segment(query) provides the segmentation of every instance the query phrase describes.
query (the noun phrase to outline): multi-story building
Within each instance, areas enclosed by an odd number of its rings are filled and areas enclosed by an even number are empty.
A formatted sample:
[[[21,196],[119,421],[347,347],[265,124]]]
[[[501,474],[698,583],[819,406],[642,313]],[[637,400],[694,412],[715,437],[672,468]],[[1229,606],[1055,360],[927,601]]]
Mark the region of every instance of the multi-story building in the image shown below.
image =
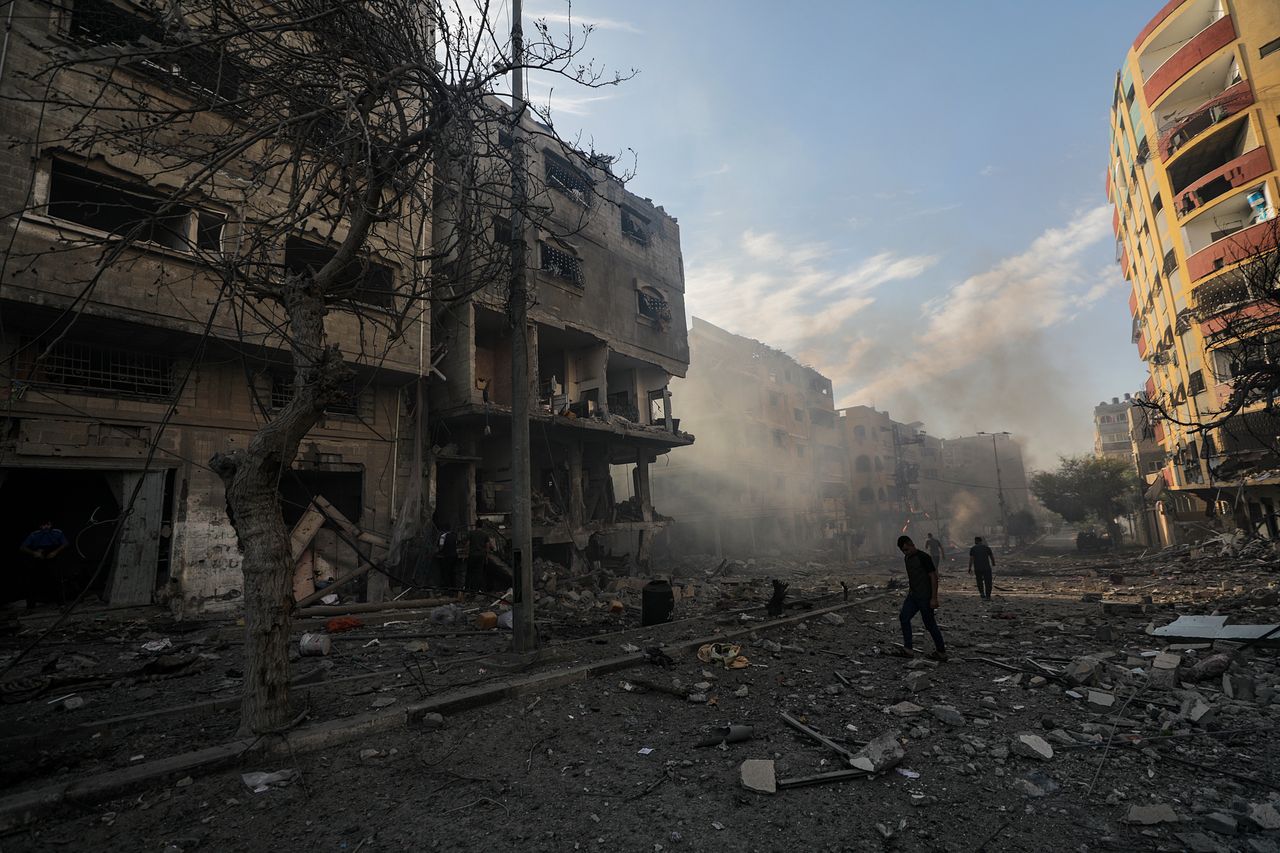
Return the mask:
[[[1273,529],[1275,490],[1266,478],[1251,478],[1239,463],[1247,459],[1275,467],[1252,434],[1280,434],[1271,414],[1249,410],[1234,426],[1203,435],[1180,424],[1199,424],[1206,413],[1220,410],[1231,388],[1231,356],[1221,350],[1222,317],[1248,310],[1250,294],[1240,287],[1242,262],[1277,249],[1276,205],[1280,195],[1280,5],[1271,0],[1172,0],[1141,30],[1120,69],[1113,94],[1107,194],[1115,207],[1116,257],[1131,288],[1132,338],[1150,371],[1145,393],[1176,416],[1164,422],[1159,441],[1167,460],[1161,474],[1168,490],[1162,499],[1162,519],[1202,510],[1205,501],[1216,504],[1223,485],[1244,486],[1243,501],[1236,501],[1236,522],[1264,520]],[[1164,525],[1164,541],[1177,541],[1177,525]]]
[[[526,133],[537,201],[551,209],[533,249],[532,290],[537,294],[528,311],[531,414],[531,461],[535,552],[574,565],[596,548],[628,553],[645,562],[654,537],[668,523],[656,514],[650,495],[650,465],[673,449],[694,443],[673,410],[672,378],[684,376],[690,360],[684,308],[684,279],[678,222],[657,205],[626,190],[603,163],[568,149],[530,121]],[[439,302],[434,312],[434,358],[445,379],[429,386],[437,517],[458,530],[483,520],[506,532],[511,514],[511,340],[505,281],[490,281],[473,293]],[[496,218],[484,247],[510,245],[509,224]],[[452,258],[437,273],[446,277],[460,259]]]
[[[281,201],[288,189],[262,189],[253,164],[223,159],[214,178],[176,205],[165,199],[194,172],[164,157],[165,145],[188,140],[229,118],[195,105],[216,96],[232,103],[249,83],[242,74],[199,75],[195,48],[182,61],[148,41],[148,61],[95,61],[113,79],[110,85],[88,65],[39,76],[49,56],[72,62],[98,57],[159,31],[146,10],[101,2],[61,5],[22,3],[0,53],[0,121],[10,141],[0,154],[0,238],[5,246],[0,284],[0,350],[4,352],[5,426],[0,443],[0,539],[14,556],[25,534],[47,519],[66,532],[73,545],[59,559],[63,595],[74,596],[86,582],[111,605],[148,604],[158,592],[188,610],[235,607],[245,587],[236,533],[229,520],[222,482],[208,464],[215,452],[244,447],[266,414],[286,404],[292,392],[290,342],[269,308],[228,305],[222,269],[231,268],[255,211]],[[410,272],[390,258],[412,257],[412,239],[430,225],[419,216],[377,226],[370,242],[375,252],[352,266],[350,283],[358,311],[334,305],[325,319],[329,340],[341,346],[354,372],[348,402],[329,411],[302,442],[297,463],[281,483],[286,524],[299,517],[313,494],[321,494],[364,529],[391,530],[395,494],[410,475],[398,437],[413,433],[402,395],[422,373],[419,347],[430,344],[425,315],[400,295]],[[144,92],[158,93],[166,115],[196,110],[180,127],[157,126],[145,149],[104,140],[100,146],[72,145],[66,140],[136,120]],[[334,235],[318,215],[309,227],[264,249],[257,261],[290,271],[328,260]],[[325,530],[317,545],[338,569],[355,565],[356,555]],[[137,237],[126,245],[118,237],[128,231]]]
[[[973,536],[1003,533],[1003,525],[1009,514],[1031,507],[1028,482],[1020,444],[1007,432],[958,437],[943,441],[943,479],[950,495],[949,523],[952,536],[962,542]]]
[[[687,379],[672,385],[681,402],[683,420],[700,437],[695,448],[672,456],[670,464],[655,468],[653,490],[655,504],[678,519],[671,533],[671,545],[682,550],[735,554],[828,547],[840,551],[845,543],[847,477],[830,380],[784,353],[755,340],[735,335],[695,316],[689,338],[691,362]]]
[[[1154,495],[1148,499],[1148,494],[1157,480],[1163,485],[1162,472],[1164,465],[1164,456],[1159,441],[1162,434],[1162,427],[1152,409],[1139,405],[1131,405],[1126,413],[1132,465],[1139,477],[1143,491],[1141,503],[1142,518],[1138,531],[1148,546],[1160,543],[1160,517],[1155,505]],[[1141,399],[1142,392],[1138,392],[1137,399]]]
[[[1120,459],[1128,461],[1132,456],[1129,422],[1129,410],[1134,407],[1130,394],[1126,392],[1123,401],[1115,397],[1109,402],[1103,401],[1094,408],[1094,452],[1096,456]]]

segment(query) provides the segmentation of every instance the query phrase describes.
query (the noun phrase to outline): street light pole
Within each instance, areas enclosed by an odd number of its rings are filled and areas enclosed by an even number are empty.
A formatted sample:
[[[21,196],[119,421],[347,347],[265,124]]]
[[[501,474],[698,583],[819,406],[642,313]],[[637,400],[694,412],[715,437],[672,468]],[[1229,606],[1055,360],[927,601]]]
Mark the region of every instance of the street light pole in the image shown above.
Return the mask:
[[[998,502],[1004,539],[1004,547],[1008,548],[1008,540],[1009,536],[1008,529],[1007,506],[1003,490],[997,442],[997,435],[1012,435],[1007,431],[989,433],[980,431],[978,435],[990,435],[993,443],[993,452],[997,483]]]

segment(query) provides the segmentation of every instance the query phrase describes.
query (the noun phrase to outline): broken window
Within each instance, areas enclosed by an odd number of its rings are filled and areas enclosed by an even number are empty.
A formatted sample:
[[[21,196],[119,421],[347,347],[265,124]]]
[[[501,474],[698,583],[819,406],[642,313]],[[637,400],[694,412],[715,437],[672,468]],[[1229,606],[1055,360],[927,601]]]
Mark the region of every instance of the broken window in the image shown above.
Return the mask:
[[[143,16],[107,0],[75,0],[71,5],[67,34],[73,39],[83,44],[124,47],[146,47],[145,56],[128,60],[129,67],[163,78],[194,94],[212,94],[225,101],[234,100],[246,80],[241,64],[231,60],[221,49],[176,42],[159,19]]]
[[[1200,369],[1191,373],[1189,377],[1189,393],[1193,396],[1204,392],[1206,387],[1203,373]]]
[[[668,302],[660,293],[651,288],[637,289],[638,312],[641,316],[650,319],[660,326],[665,327],[672,319],[672,313]]]
[[[802,410],[797,408],[798,409],[793,409],[793,419],[798,422],[804,422],[804,414]]]
[[[545,159],[545,177],[547,186],[563,193],[584,205],[589,205],[592,188],[591,180],[584,172],[574,167],[567,161],[548,152]]]
[[[871,469],[871,461],[868,455],[859,455],[855,461],[855,470],[859,472],[869,472]]]
[[[776,407],[780,405],[781,400],[781,396],[776,392],[769,392],[769,401],[771,406]]]
[[[16,365],[18,377],[31,384],[49,386],[91,394],[96,393],[147,398],[169,398],[175,391],[174,371],[175,360],[167,354],[101,346],[94,344],[64,340],[54,344],[46,354],[43,341],[26,338],[22,342]]]
[[[774,444],[777,447],[782,447],[784,444],[784,432],[780,430],[775,430],[773,434]]]
[[[339,272],[328,295],[332,298],[349,300],[366,305],[389,309],[393,307],[394,277],[392,268],[375,262],[367,256],[362,256],[347,263]],[[315,275],[336,253],[336,249],[296,237],[291,237],[286,241],[285,268],[289,273],[300,276]]]
[[[567,251],[561,249],[544,242],[540,244],[541,248],[541,270],[556,278],[568,281],[580,288],[584,287],[584,280],[581,259]]]
[[[360,389],[354,379],[344,384],[344,395],[342,399],[329,405],[325,409],[326,414],[356,417],[360,417]],[[283,374],[272,374],[271,379],[270,404],[273,411],[277,411],[285,407],[293,396],[293,378]]]
[[[650,237],[650,221],[627,206],[622,206],[620,216],[622,233],[639,243],[648,245]]]
[[[82,167],[54,159],[51,164],[47,213],[50,217],[71,222],[113,235],[129,237],[138,242],[147,242],[182,251],[190,251],[190,223],[193,209],[185,205],[167,205],[164,198],[147,188]]]
[[[865,487],[859,490],[859,502],[868,503],[874,502],[875,498],[875,495],[873,491],[870,487]]]

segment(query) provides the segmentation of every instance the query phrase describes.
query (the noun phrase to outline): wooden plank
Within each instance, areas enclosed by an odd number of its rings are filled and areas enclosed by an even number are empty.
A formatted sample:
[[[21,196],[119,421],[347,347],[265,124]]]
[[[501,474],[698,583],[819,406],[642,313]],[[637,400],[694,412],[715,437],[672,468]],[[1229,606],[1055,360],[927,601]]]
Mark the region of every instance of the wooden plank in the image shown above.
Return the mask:
[[[346,583],[360,577],[376,567],[361,555],[357,555],[361,561],[360,567],[345,575],[336,579],[333,584],[317,590],[295,601],[295,607],[300,609],[309,605],[327,595],[336,592]]]
[[[291,534],[291,559],[296,562],[325,523],[326,519],[324,514],[314,505],[309,505],[305,513],[295,526]]]
[[[390,546],[389,540],[384,536],[371,532],[364,531],[348,519],[345,515],[322,496],[317,495],[312,498],[314,503],[329,520],[333,522],[352,539],[385,548]]]
[[[151,603],[156,583],[161,522],[163,508],[165,471],[129,471],[123,473],[123,493],[127,502],[137,487],[137,496],[122,528],[109,585],[108,600],[112,606],[146,605]]]

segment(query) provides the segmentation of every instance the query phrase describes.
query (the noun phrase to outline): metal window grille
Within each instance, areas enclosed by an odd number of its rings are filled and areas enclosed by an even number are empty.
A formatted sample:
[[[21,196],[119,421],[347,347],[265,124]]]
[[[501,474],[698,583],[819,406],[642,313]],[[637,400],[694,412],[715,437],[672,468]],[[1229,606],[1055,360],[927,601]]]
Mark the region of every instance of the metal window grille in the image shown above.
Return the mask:
[[[621,211],[621,230],[623,234],[642,244],[647,244],[649,240],[649,221],[624,207]]]
[[[345,388],[346,394],[343,400],[330,404],[325,408],[325,412],[330,415],[340,415],[352,417],[360,417],[360,389],[354,380],[347,383]],[[291,399],[293,394],[293,381],[291,377],[280,375],[272,375],[270,398],[270,404],[273,411],[277,411],[285,407]]]
[[[589,204],[592,187],[591,181],[584,173],[558,158],[548,157],[545,166],[547,186],[560,191],[568,195],[584,205]]]
[[[19,360],[19,377],[30,383],[86,393],[153,398],[171,398],[175,389],[174,371],[175,359],[164,354],[105,347],[81,342],[63,341],[56,344],[41,358],[44,348],[39,341],[24,339]]]
[[[581,259],[567,252],[543,242],[541,249],[541,266],[542,270],[556,277],[570,281],[579,287],[584,287],[584,280]]]

